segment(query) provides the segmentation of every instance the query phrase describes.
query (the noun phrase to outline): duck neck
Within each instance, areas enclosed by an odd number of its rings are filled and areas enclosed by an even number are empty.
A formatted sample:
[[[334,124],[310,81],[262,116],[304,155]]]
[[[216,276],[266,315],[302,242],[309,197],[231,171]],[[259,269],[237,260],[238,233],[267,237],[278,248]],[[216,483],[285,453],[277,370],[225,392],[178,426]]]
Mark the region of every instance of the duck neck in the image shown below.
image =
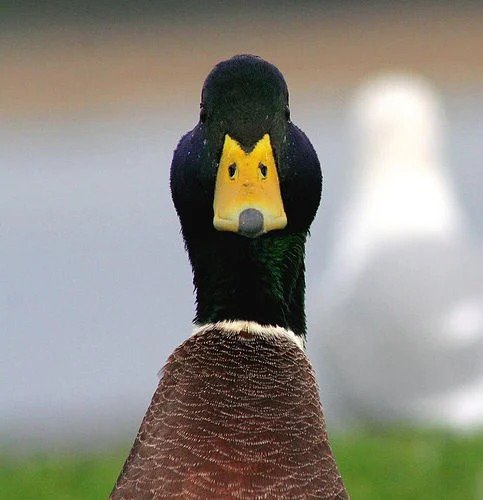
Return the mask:
[[[194,238],[186,238],[187,246],[194,274],[194,283],[197,294],[197,306],[195,322],[201,325],[220,321],[233,320],[253,321],[263,325],[280,326],[291,330],[297,335],[304,337],[306,329],[304,305],[305,285],[305,270],[304,261],[306,233],[283,234],[271,233],[252,239],[234,234],[221,232]]]

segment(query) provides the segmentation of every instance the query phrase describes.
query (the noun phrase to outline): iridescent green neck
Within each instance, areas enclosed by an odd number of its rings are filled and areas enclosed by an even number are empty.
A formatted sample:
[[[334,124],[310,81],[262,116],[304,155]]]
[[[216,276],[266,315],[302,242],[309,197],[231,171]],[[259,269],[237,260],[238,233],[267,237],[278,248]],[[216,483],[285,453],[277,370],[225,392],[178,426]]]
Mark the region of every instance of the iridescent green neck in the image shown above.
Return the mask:
[[[288,328],[298,335],[304,336],[306,328],[304,306],[305,282],[305,271],[304,260],[306,233],[287,234],[275,231],[253,239],[225,232],[217,232],[194,239],[187,236],[186,241],[194,273],[194,283],[197,293],[197,308],[195,320],[198,324],[202,324],[225,320],[244,320]]]

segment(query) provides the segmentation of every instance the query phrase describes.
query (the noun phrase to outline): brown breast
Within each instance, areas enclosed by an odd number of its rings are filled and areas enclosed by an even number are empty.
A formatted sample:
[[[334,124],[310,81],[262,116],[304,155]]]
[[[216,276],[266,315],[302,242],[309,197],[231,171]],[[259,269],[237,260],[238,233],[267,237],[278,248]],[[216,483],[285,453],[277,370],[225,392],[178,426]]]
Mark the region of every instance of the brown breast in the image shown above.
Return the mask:
[[[214,328],[187,339],[168,359],[163,375],[117,483],[111,495],[112,499],[155,498],[348,498],[328,443],[323,416],[313,371],[304,353],[291,339],[281,336],[264,337],[250,333],[228,334]]]

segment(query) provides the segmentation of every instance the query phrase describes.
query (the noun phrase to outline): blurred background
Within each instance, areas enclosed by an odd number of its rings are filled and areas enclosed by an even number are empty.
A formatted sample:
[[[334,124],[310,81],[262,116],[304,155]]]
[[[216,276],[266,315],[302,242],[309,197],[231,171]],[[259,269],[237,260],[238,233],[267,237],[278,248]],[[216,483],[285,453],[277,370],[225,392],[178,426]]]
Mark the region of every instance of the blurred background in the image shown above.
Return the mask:
[[[483,498],[483,259],[481,255],[483,192],[483,5],[479,2],[359,2],[346,0],[337,2],[127,2],[0,2],[0,498],[103,498],[112,487],[156,386],[158,372],[173,349],[191,333],[194,307],[190,272],[168,187],[171,156],[181,135],[197,122],[202,82],[215,63],[239,53],[254,53],[272,62],[284,73],[290,92],[292,120],[306,132],[318,152],[324,175],[323,200],[307,247],[308,354],[317,372],[330,435],[343,477],[353,498]]]

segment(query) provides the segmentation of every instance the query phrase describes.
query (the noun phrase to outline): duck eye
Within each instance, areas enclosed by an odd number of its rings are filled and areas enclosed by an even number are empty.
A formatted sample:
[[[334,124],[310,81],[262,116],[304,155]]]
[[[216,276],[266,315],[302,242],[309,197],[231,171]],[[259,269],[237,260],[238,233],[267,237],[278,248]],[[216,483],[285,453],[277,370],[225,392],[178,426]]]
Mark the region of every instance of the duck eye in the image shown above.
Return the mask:
[[[262,178],[266,179],[268,172],[268,167],[261,163],[259,165],[259,170],[261,174]]]
[[[288,122],[290,119],[290,110],[288,104],[285,108],[285,117]]]
[[[203,124],[205,122],[207,117],[207,113],[203,105],[204,104],[200,104],[200,120]]]
[[[235,177],[236,171],[236,166],[233,162],[228,168],[229,177],[232,179]]]

